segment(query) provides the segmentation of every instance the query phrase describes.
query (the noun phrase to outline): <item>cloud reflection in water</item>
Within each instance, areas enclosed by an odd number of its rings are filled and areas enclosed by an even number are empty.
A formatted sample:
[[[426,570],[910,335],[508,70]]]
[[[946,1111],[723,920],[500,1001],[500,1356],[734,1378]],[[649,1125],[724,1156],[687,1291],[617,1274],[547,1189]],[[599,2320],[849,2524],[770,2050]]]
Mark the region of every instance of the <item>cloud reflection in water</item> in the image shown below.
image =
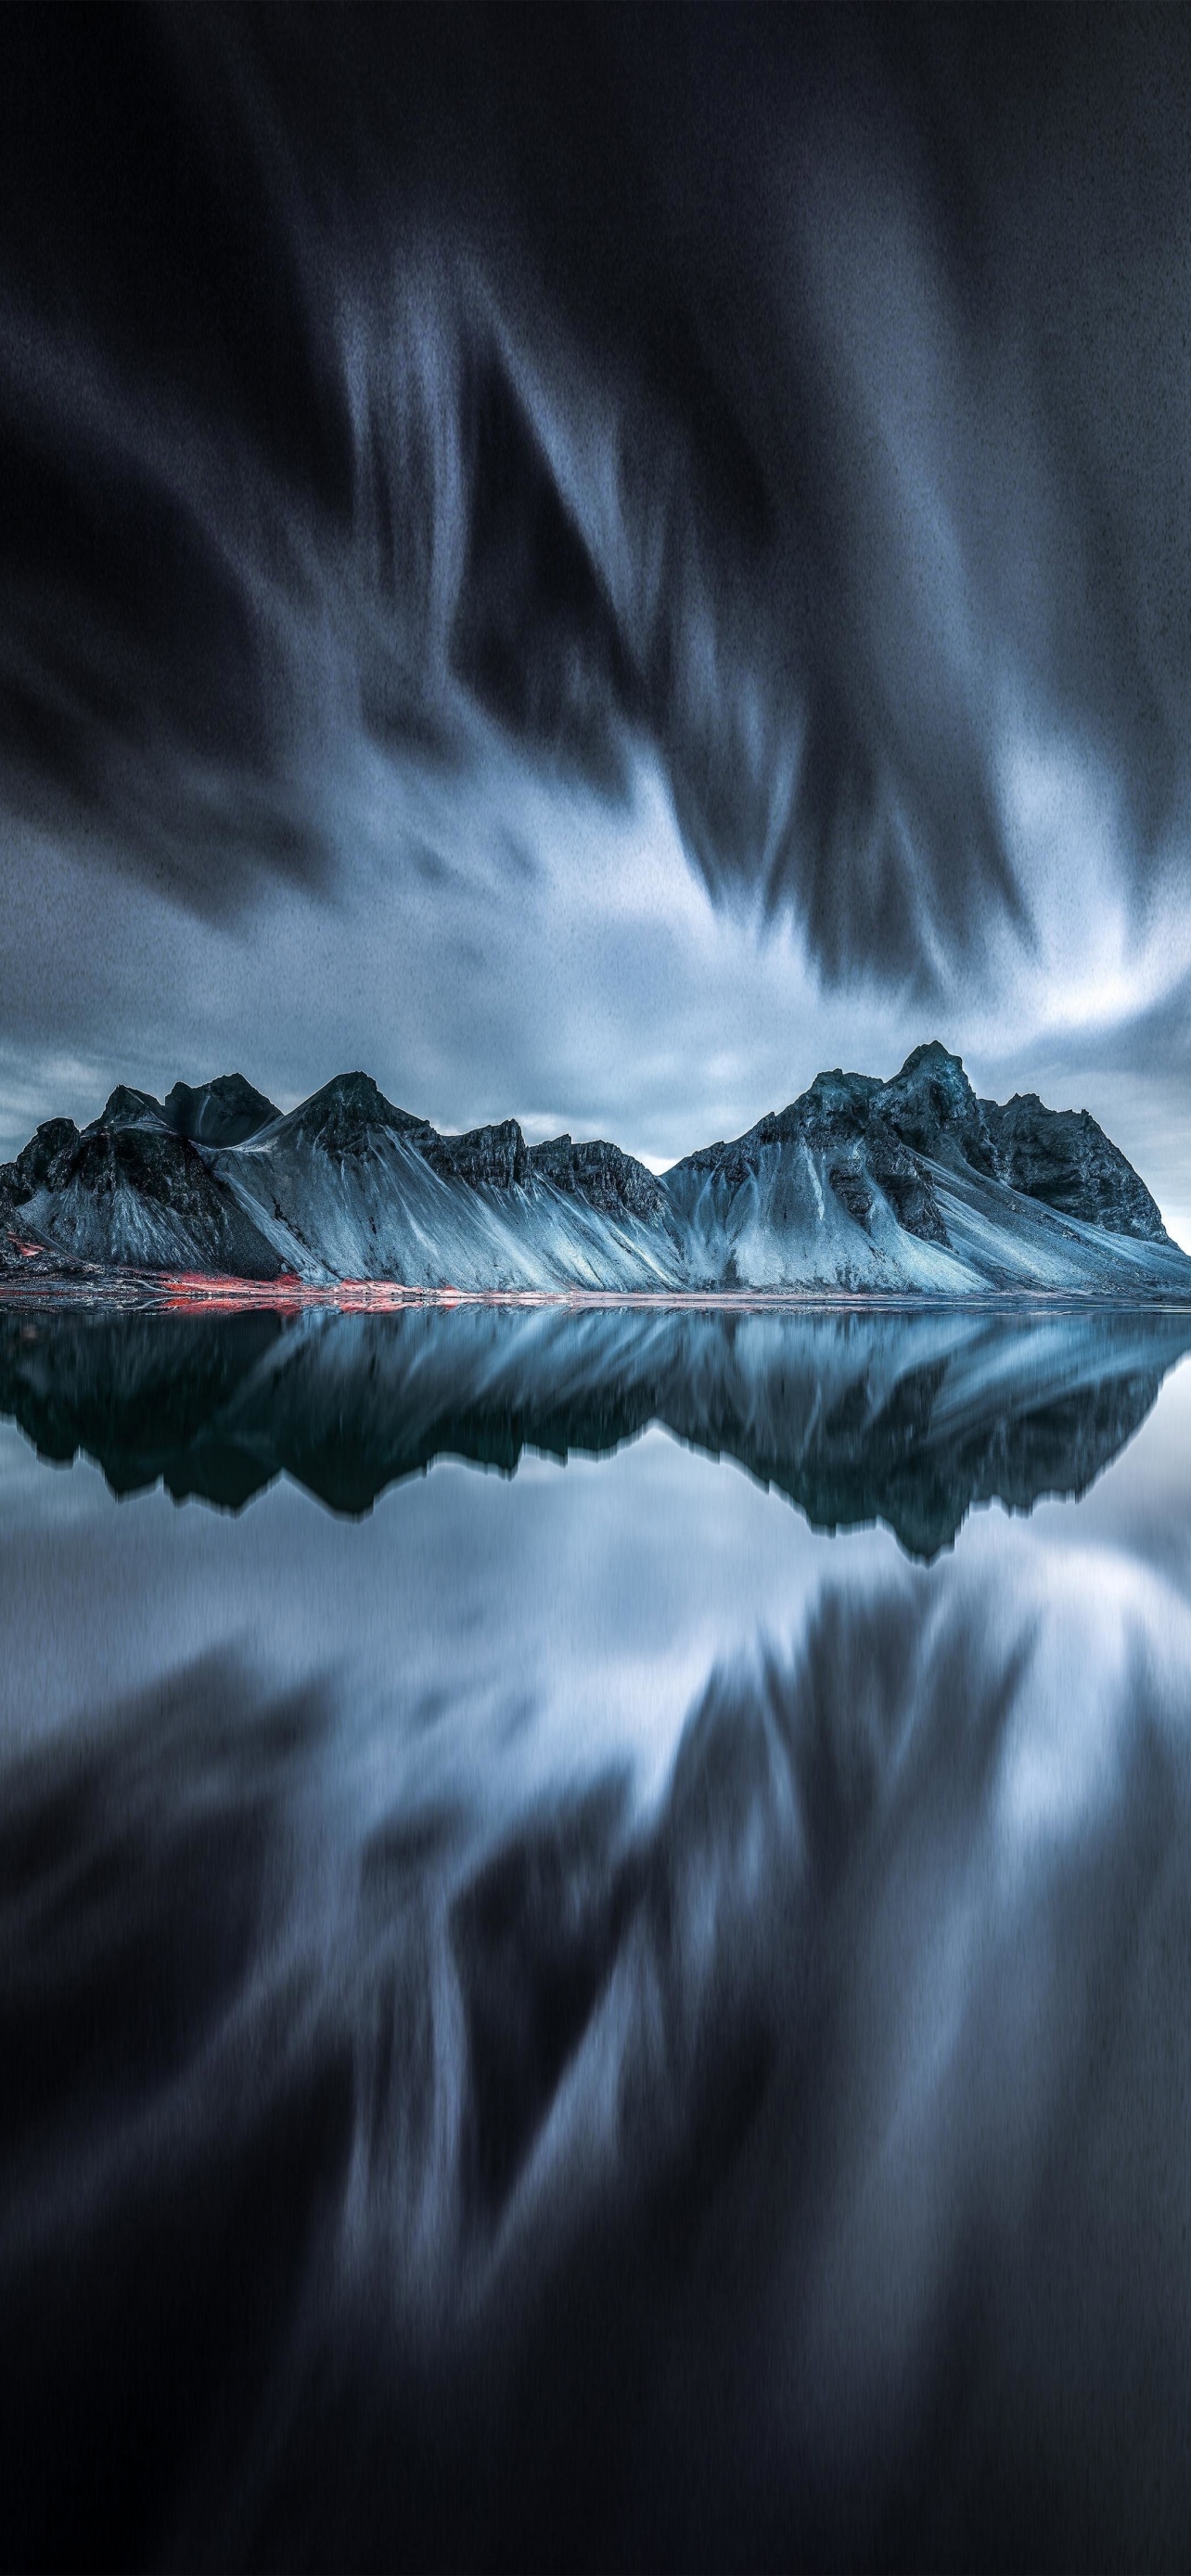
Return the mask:
[[[449,1466],[347,1525],[282,1487],[236,1522],[148,1497],[116,1508],[85,1467],[61,1483],[8,1454],[4,1601],[18,1562],[25,1613],[7,1688],[56,1700],[51,1727],[8,1726],[0,1846],[0,2199],[0,2470],[12,2560],[217,2563],[1171,2563],[1187,2530],[1187,2163],[1191,1594],[1187,1563],[1158,1559],[1111,1472],[1094,1531],[1070,1508],[972,1524],[952,1557],[915,1569],[880,1531],[825,1545],[768,1495],[654,1433],[614,1459],[495,1482]],[[1180,1377],[1141,1437],[1186,1501]]]

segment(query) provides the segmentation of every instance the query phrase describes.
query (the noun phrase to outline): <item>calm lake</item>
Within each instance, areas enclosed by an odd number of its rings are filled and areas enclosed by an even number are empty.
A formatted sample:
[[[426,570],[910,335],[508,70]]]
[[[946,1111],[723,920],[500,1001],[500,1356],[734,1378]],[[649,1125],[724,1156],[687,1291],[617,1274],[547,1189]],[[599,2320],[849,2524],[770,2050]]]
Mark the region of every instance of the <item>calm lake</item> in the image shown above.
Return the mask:
[[[0,2555],[7,2566],[609,2567],[1185,2565],[1191,2528],[1191,1312],[459,1310],[380,1315],[0,1313]]]

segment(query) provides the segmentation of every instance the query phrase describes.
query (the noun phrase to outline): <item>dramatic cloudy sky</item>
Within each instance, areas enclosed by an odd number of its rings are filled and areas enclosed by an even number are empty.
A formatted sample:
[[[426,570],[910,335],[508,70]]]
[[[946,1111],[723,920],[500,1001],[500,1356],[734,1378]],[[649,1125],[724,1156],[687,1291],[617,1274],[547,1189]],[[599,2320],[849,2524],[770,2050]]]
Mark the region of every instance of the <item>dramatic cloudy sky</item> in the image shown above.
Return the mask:
[[[1143,1169],[1184,1240],[1191,1228],[1191,22],[1176,10],[844,9],[256,10],[5,10],[0,21],[0,919],[0,1147],[58,1108],[90,1116],[117,1077],[159,1088],[236,1065],[285,1105],[338,1070],[364,1065],[399,1102],[451,1126],[513,1111],[530,1132],[608,1133],[660,1163],[794,1095],[824,1061],[887,1071],[925,1034],[957,1046],[982,1087],[1093,1107]]]

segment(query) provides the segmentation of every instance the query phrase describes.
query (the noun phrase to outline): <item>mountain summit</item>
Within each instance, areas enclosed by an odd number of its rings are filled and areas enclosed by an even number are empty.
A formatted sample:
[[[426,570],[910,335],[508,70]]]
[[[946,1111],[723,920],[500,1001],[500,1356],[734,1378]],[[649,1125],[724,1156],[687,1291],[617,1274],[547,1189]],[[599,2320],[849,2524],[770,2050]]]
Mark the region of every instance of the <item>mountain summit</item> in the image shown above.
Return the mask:
[[[933,1040],[915,1049],[889,1082],[837,1070],[819,1074],[806,1092],[783,1111],[769,1114],[735,1143],[704,1148],[675,1167],[666,1178],[692,1204],[692,1185],[678,1176],[697,1175],[699,1186],[715,1176],[730,1192],[746,1176],[760,1173],[768,1149],[802,1148],[808,1160],[821,1155],[828,1185],[847,1212],[866,1227],[882,1195],[904,1228],[924,1241],[949,1242],[935,1171],[997,1182],[1062,1216],[1150,1243],[1169,1243],[1159,1209],[1141,1179],[1088,1113],[1049,1111],[1035,1095],[1017,1095],[1005,1106],[976,1097],[959,1058]]]
[[[916,1048],[891,1080],[836,1070],[820,1073],[805,1093],[734,1140],[701,1148],[658,1178],[612,1143],[558,1137],[530,1147],[513,1119],[452,1136],[391,1103],[364,1073],[339,1076],[284,1117],[239,1074],[155,1097],[121,1085],[88,1129],[52,1119],[0,1174],[0,1266],[223,1272],[247,1277],[382,1278],[424,1288],[965,1295],[996,1290],[1191,1296],[1191,1260],[1171,1243],[1147,1186],[1087,1112],[1053,1112],[1031,1093],[1002,1104],[976,1097],[959,1058],[935,1040]]]

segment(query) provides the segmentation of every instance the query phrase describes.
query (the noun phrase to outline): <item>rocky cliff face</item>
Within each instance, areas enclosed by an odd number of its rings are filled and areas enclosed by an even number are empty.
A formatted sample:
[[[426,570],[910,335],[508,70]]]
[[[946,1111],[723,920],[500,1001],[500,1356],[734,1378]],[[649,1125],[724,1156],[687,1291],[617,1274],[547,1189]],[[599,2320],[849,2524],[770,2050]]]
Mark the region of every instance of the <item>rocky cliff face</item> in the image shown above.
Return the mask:
[[[675,1167],[674,1178],[691,1172],[737,1187],[756,1176],[761,1155],[772,1147],[798,1146],[824,1158],[828,1182],[849,1214],[863,1225],[872,1215],[874,1182],[903,1227],[928,1242],[948,1239],[929,1165],[938,1164],[1004,1183],[1009,1189],[1087,1225],[1157,1243],[1168,1242],[1158,1207],[1138,1175],[1086,1111],[1059,1113],[1047,1109],[1035,1095],[1018,1095],[1004,1107],[977,1098],[959,1060],[934,1040],[916,1049],[890,1082],[836,1071],[821,1074],[794,1104],[765,1118],[733,1144],[709,1146]]]
[[[358,1072],[334,1078],[285,1117],[276,1116],[276,1139],[303,1145],[332,1157],[363,1156],[378,1134],[429,1131],[427,1122],[417,1120],[388,1101],[370,1076]]]
[[[528,1149],[530,1168],[558,1190],[582,1197],[592,1207],[614,1217],[626,1211],[647,1221],[666,1216],[669,1204],[664,1187],[647,1168],[616,1146],[601,1140],[576,1145],[567,1133]]]
[[[1067,1216],[1144,1241],[1164,1243],[1169,1240],[1157,1206],[1143,1181],[1087,1111],[1060,1113],[1047,1109],[1036,1094],[1016,1095],[1006,1106],[981,1102],[992,1143],[996,1175],[1015,1190]]]
[[[163,1105],[164,1120],[180,1135],[212,1146],[232,1146],[243,1142],[280,1115],[272,1103],[237,1073],[196,1087],[175,1083]]]
[[[1173,1287],[1187,1275],[1146,1186],[1087,1113],[1053,1113],[1034,1100],[1015,1099],[1006,1107],[976,1098],[959,1059],[935,1041],[916,1049],[891,1081],[836,1071],[822,1073],[799,1098],[734,1141],[702,1149],[668,1172],[665,1184],[690,1233],[695,1267],[727,1283],[855,1289],[917,1287],[940,1295],[972,1288],[1104,1286],[1150,1275]],[[1121,1246],[1137,1247],[1122,1263]]]
[[[279,1116],[278,1109],[239,1074],[230,1074],[196,1087],[175,1083],[163,1104],[147,1092],[125,1085],[116,1086],[99,1117],[86,1132],[140,1127],[161,1128],[180,1136],[214,1146],[239,1144]]]
[[[529,1173],[529,1154],[522,1131],[516,1121],[511,1119],[456,1135],[441,1135],[431,1128],[417,1138],[419,1149],[431,1168],[449,1179],[456,1179],[474,1188],[485,1186],[506,1190],[525,1184]]]
[[[612,1143],[560,1136],[529,1148],[515,1119],[452,1135],[393,1104],[364,1073],[339,1076],[285,1117],[237,1074],[194,1088],[176,1084],[165,1102],[121,1086],[82,1136],[69,1121],[50,1121],[0,1177],[0,1265],[11,1271],[30,1261],[236,1272],[240,1276],[381,1277],[430,1288],[924,1293],[949,1297],[988,1289],[1189,1296],[1191,1263],[1169,1240],[1147,1187],[1088,1113],[1054,1113],[1031,1095],[1001,1105],[976,1098],[959,1059],[935,1041],[916,1049],[891,1081],[834,1070],[737,1139],[700,1149],[658,1179]]]
[[[99,1123],[80,1134],[70,1120],[47,1121],[13,1164],[0,1171],[0,1219],[9,1242],[8,1267],[15,1267],[14,1238],[36,1241],[72,1260],[109,1266],[225,1272],[251,1279],[275,1279],[283,1265],[280,1256],[223,1180],[188,1140],[169,1131],[152,1114],[136,1125],[127,1115],[125,1095],[111,1124]]]

